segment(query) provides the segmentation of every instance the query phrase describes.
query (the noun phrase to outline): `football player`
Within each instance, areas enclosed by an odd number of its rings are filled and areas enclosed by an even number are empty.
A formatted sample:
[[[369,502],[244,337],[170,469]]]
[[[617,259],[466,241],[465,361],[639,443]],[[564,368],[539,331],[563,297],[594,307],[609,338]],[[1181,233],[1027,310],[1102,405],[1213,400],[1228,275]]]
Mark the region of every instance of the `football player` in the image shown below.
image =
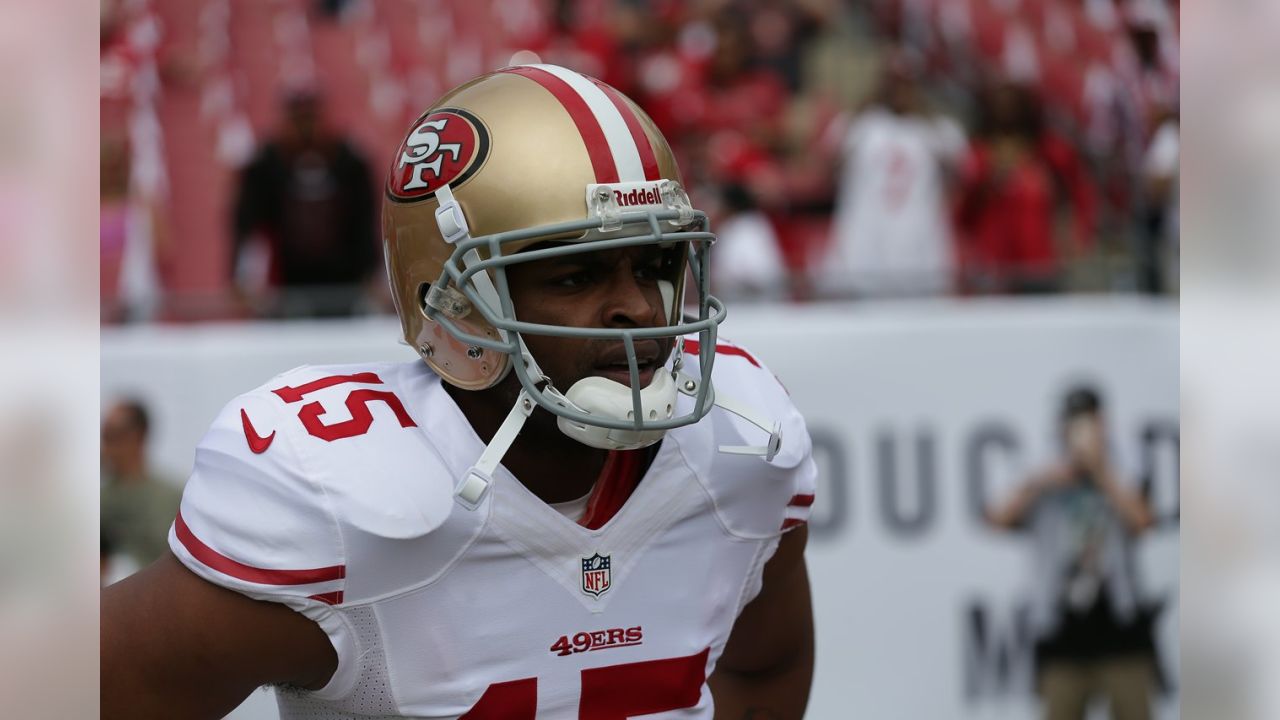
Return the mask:
[[[103,592],[102,672],[103,718],[218,718],[260,685],[275,685],[282,718],[453,718],[483,719],[801,718],[808,698],[813,659],[812,613],[803,553],[816,473],[803,420],[771,373],[750,352],[716,339],[725,308],[708,293],[711,236],[703,213],[691,208],[670,149],[647,115],[614,88],[562,67],[528,64],[485,75],[450,92],[413,124],[395,156],[385,188],[384,237],[388,270],[405,339],[422,361],[297,368],[228,403],[200,444],[169,543],[173,554]]]

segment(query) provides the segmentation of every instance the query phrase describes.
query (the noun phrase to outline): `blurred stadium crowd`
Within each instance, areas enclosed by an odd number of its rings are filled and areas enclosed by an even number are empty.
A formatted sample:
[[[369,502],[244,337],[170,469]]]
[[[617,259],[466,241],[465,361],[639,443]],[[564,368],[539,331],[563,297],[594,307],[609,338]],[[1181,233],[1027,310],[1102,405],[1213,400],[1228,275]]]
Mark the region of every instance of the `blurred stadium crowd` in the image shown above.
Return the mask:
[[[1177,292],[1178,10],[1177,0],[614,0],[478,0],[462,3],[397,0],[116,0],[101,4],[101,296],[104,322],[179,321],[390,311],[378,258],[377,185],[406,126],[451,86],[482,72],[518,62],[551,62],[592,74],[638,100],[672,142],[696,205],[708,210],[719,233],[717,281],[723,296],[776,300],[1060,292]]]

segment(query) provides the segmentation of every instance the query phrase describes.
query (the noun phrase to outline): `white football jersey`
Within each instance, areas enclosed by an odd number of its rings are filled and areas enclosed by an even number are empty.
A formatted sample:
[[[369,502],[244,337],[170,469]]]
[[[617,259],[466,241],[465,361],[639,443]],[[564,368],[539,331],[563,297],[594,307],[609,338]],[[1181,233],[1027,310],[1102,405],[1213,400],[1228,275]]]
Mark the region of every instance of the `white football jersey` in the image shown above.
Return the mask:
[[[760,591],[762,570],[785,530],[806,521],[813,500],[815,471],[804,422],[773,375],[742,349],[721,345],[713,373],[716,388],[782,424],[783,448],[773,460],[717,452],[719,446],[762,445],[766,433],[718,408],[700,422],[668,433],[635,491],[611,520],[591,531],[539,500],[501,466],[475,510],[456,502],[453,492],[485,447],[437,378],[422,362],[296,368],[227,404],[200,445],[169,542],[176,556],[200,577],[253,598],[285,603],[321,625],[339,656],[337,671],[322,690],[279,690],[281,717],[317,719],[394,718],[540,719],[711,718],[713,702],[706,684],[740,611]],[[696,377],[696,351],[686,360]]]
[[[829,291],[852,291],[869,295],[934,294],[947,292],[955,264],[947,209],[944,167],[955,164],[967,145],[962,131],[952,119],[898,115],[874,106],[854,119],[843,142],[844,161],[838,189],[832,243],[820,271],[820,280]]]

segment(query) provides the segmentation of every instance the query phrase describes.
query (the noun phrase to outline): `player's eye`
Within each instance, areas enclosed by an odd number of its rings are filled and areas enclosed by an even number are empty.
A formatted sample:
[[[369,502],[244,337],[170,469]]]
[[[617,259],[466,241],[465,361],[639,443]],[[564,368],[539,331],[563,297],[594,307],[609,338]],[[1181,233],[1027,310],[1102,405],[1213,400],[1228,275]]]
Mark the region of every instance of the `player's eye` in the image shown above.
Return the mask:
[[[672,249],[667,249],[653,254],[645,259],[635,270],[636,278],[644,280],[672,280],[676,272],[680,256],[680,251]]]
[[[588,268],[575,268],[557,273],[550,278],[550,284],[558,287],[569,288],[576,288],[588,285],[593,280],[593,274]]]
[[[634,273],[637,279],[644,280],[653,280],[662,279],[663,275],[663,267],[661,261],[656,261],[641,265],[636,268]]]

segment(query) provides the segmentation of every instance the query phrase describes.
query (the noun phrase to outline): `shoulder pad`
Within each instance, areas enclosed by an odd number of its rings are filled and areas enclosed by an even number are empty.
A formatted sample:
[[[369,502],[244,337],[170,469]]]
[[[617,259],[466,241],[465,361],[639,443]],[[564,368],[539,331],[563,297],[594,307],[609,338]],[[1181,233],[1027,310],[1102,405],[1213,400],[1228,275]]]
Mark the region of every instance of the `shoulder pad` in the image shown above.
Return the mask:
[[[349,366],[304,366],[283,374],[253,393],[276,405],[283,430],[294,443],[299,470],[321,486],[340,523],[379,537],[404,539],[423,536],[443,524],[453,509],[453,477],[421,426],[426,408],[421,402],[435,377],[414,366],[422,363],[381,363]]]
[[[771,461],[757,456],[725,454],[716,450],[725,445],[759,445],[767,439],[767,433],[752,423],[719,408],[697,425],[677,431],[692,466],[709,493],[723,525],[733,534],[746,537],[769,537],[806,522],[814,499],[816,468],[812,456],[812,446],[804,419],[777,378],[750,351],[735,345],[718,342],[712,376],[717,393],[730,393],[736,403],[749,406],[761,419],[781,425],[781,448]],[[691,361],[691,373],[696,372],[696,344]]]

